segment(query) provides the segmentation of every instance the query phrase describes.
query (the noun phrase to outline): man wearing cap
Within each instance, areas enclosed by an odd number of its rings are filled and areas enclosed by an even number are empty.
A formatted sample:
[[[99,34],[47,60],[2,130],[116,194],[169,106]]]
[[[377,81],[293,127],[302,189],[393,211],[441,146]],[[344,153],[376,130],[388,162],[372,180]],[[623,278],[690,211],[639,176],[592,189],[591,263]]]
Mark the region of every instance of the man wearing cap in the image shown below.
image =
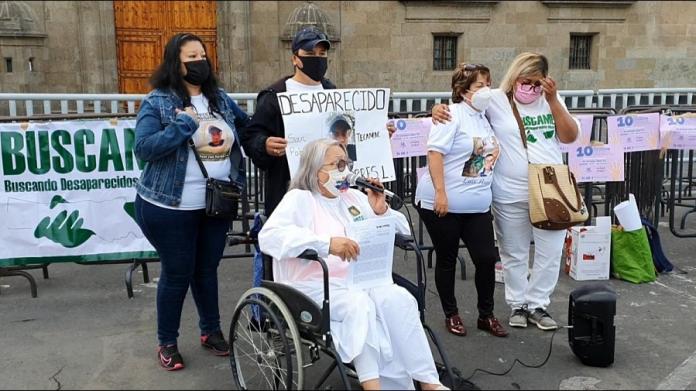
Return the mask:
[[[289,169],[285,153],[287,142],[285,138],[284,125],[276,93],[291,91],[296,92],[335,89],[335,85],[324,76],[328,67],[328,52],[331,46],[326,34],[315,28],[310,27],[299,30],[293,39],[291,61],[295,68],[294,75],[281,78],[258,94],[256,110],[249,124],[239,135],[245,152],[257,167],[265,171],[265,216],[270,215],[287,191],[290,179]]]

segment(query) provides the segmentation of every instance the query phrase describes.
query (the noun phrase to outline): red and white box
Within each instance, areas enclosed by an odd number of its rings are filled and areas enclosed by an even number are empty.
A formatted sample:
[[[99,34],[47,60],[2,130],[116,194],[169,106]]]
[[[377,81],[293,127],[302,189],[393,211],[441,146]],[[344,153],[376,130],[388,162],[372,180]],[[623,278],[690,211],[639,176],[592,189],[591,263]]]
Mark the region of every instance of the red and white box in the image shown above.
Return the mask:
[[[574,279],[579,281],[594,280],[608,280],[610,273],[611,228],[611,218],[606,216],[601,216],[596,218],[596,226],[578,226],[568,229],[565,252],[565,271]]]

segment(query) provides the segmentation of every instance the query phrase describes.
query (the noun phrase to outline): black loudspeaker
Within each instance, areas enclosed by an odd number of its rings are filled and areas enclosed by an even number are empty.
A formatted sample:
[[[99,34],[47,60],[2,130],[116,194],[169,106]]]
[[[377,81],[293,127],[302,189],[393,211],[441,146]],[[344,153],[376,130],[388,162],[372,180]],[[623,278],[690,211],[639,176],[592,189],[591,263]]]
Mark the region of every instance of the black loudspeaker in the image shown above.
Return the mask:
[[[600,367],[610,366],[614,361],[615,341],[615,332],[614,319],[616,312],[616,304],[617,296],[614,290],[603,284],[590,284],[579,288],[570,293],[569,301],[568,322],[570,326],[568,334],[569,344],[574,354],[586,365]]]

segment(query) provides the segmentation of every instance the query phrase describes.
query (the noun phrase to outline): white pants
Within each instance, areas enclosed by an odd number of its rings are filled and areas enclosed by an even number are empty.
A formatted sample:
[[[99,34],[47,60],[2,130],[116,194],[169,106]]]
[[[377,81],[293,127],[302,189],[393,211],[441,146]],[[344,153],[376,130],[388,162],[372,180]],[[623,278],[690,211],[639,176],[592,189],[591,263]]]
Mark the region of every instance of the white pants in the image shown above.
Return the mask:
[[[359,289],[331,288],[330,295],[331,325],[332,333],[337,340],[339,353],[353,351],[358,353],[352,359],[360,382],[379,378],[381,389],[414,389],[413,379],[423,383],[439,384],[439,379],[427,338],[420,320],[416,300],[407,290],[394,284],[365,291]],[[342,357],[343,361],[350,361],[351,357]],[[364,329],[368,335],[359,337]],[[312,296],[316,300],[320,298]]]
[[[563,247],[566,234],[566,230],[542,230],[532,226],[529,219],[529,209],[528,202],[507,204],[493,203],[493,211],[495,222],[497,240],[504,272],[505,294],[507,304],[513,309],[520,308],[526,304],[530,310],[537,308],[546,309],[550,302],[550,297],[558,280]],[[533,265],[530,276],[529,263],[530,239],[534,239],[534,252]]]

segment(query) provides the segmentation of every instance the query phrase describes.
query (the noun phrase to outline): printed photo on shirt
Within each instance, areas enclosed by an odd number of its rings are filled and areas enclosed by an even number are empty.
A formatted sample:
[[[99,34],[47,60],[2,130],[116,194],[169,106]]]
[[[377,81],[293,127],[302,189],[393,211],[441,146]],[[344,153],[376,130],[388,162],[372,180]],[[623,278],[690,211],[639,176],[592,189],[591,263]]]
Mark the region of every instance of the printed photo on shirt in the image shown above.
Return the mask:
[[[218,119],[212,115],[206,114],[199,114],[199,127],[192,137],[198,152],[202,160],[207,161],[220,161],[228,158],[234,141],[234,136],[232,131],[228,125],[222,120]]]
[[[354,130],[355,122],[354,114],[352,112],[336,113],[331,114],[327,119],[328,137],[337,141],[341,144],[346,151],[348,158],[355,162],[358,161],[355,140],[355,134]]]
[[[491,176],[500,151],[498,142],[496,138],[492,136],[483,138],[479,137],[473,137],[473,151],[471,156],[465,164],[461,176],[474,178],[475,177],[484,177]]]

